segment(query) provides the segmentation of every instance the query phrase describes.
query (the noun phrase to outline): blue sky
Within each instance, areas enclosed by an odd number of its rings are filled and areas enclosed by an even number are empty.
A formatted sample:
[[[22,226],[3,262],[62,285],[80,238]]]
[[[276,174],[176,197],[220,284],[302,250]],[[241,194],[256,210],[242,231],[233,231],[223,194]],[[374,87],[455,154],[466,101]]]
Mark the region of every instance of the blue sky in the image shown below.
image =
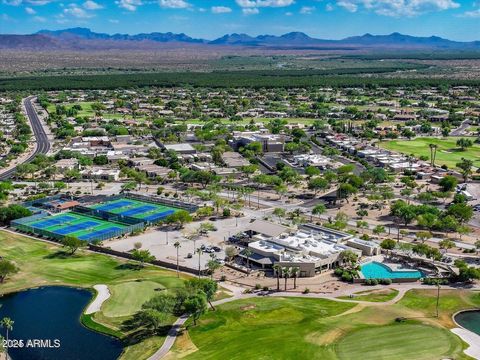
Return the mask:
[[[32,33],[42,29],[60,29],[77,26],[88,27],[97,32],[117,33],[162,32],[183,32],[193,37],[212,39],[228,33],[247,33],[251,35],[268,34],[281,34],[292,31],[302,31],[317,38],[336,39],[367,33],[384,34],[395,32],[423,36],[436,35],[456,40],[480,40],[480,0],[0,0],[0,33]]]

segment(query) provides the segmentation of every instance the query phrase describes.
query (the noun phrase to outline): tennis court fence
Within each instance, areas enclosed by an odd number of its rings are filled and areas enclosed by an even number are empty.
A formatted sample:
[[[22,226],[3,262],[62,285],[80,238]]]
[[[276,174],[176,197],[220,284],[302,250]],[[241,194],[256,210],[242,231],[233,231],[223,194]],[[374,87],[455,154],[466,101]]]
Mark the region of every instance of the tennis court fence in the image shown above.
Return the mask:
[[[173,200],[162,198],[151,196],[147,196],[131,193],[125,193],[121,195],[115,195],[116,198],[124,198],[136,200],[144,202],[148,202],[160,205],[164,205],[182,209],[192,213],[198,210],[198,206],[193,204],[177,200]]]

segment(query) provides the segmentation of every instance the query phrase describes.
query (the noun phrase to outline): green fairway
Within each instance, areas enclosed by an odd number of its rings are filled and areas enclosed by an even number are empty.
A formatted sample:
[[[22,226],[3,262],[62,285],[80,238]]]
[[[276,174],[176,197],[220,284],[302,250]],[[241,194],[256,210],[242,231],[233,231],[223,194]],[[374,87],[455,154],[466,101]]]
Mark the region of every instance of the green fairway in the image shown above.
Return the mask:
[[[377,290],[368,290],[355,293],[353,298],[348,296],[342,296],[337,298],[343,299],[359,301],[378,302],[384,302],[389,301],[395,298],[399,294],[398,290],[394,289],[381,289]]]
[[[339,341],[336,348],[339,359],[346,360],[358,358],[373,360],[380,359],[398,360],[409,359],[424,360],[448,358],[448,354],[451,354],[460,343],[454,334],[444,329],[418,324],[396,324],[394,325],[375,327],[370,327],[351,332]]]
[[[297,298],[259,298],[237,301],[219,306],[215,312],[210,312],[201,318],[197,327],[190,324],[188,336],[184,336],[178,340],[168,360],[182,357],[186,359],[319,359],[323,360],[376,359],[402,360],[407,359],[470,359],[463,353],[464,345],[460,338],[450,332],[449,328],[456,327],[450,318],[456,310],[480,306],[480,296],[478,292],[459,290],[442,290],[440,300],[440,317],[436,318],[432,312],[435,308],[435,290],[415,290],[407,292],[406,297],[396,304],[380,306],[358,304],[321,299]],[[361,296],[370,296],[372,301],[378,301],[378,294],[370,290]],[[386,289],[385,297],[398,292]],[[395,322],[398,317],[408,318],[405,322]]]
[[[430,151],[429,144],[433,144],[437,145],[436,161],[434,162],[438,165],[446,165],[450,168],[455,168],[456,164],[460,162],[462,158],[465,158],[473,161],[475,167],[480,167],[480,145],[476,144],[462,152],[456,145],[456,141],[460,138],[452,137],[444,139],[436,138],[417,138],[410,140],[396,140],[379,142],[379,145],[383,148],[408,155],[412,154],[417,157],[426,156],[430,159]]]
[[[322,299],[288,298],[259,298],[257,299],[236,301],[222,305],[217,311],[211,312],[200,320],[200,326],[194,327],[189,331],[192,341],[200,350],[186,357],[189,359],[307,359],[320,358],[327,353],[316,342],[316,331],[319,338],[325,327],[322,323],[324,319],[341,313],[353,308],[356,304],[346,303],[340,303]]]
[[[139,281],[137,282],[129,282],[116,284],[109,287],[109,289],[112,295],[112,299],[106,303],[102,309],[103,315],[110,317],[117,317],[133,315],[136,312],[140,310],[142,305],[146,300],[150,299],[160,290],[164,290],[165,287],[156,282],[150,281]],[[142,294],[142,296],[138,296],[138,294]]]
[[[112,297],[102,305],[102,311],[95,313],[92,319],[112,329],[118,334],[128,339],[129,333],[123,333],[119,325],[140,308],[141,304],[151,298],[156,289],[171,289],[183,287],[183,278],[178,279],[176,273],[151,266],[147,266],[142,269],[130,265],[125,261],[120,260],[104,255],[86,252],[80,250],[73,256],[67,256],[59,246],[0,231],[0,255],[5,258],[14,261],[21,271],[9,278],[1,285],[0,294],[17,291],[32,287],[52,285],[65,285],[85,288],[89,288],[97,284],[106,284],[111,290]],[[151,338],[147,338],[126,347],[121,359],[125,360],[134,359],[145,359],[160,347],[165,338],[158,336]],[[96,328],[93,323],[89,325]]]

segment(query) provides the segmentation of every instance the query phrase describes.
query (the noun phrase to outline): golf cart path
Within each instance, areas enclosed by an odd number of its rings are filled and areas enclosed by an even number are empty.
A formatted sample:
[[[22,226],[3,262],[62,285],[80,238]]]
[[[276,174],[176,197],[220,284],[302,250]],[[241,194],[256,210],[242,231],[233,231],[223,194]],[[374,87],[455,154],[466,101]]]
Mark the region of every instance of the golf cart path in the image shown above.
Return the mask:
[[[97,291],[97,295],[94,300],[90,303],[85,312],[86,315],[92,314],[99,311],[102,305],[111,295],[107,285],[101,284],[97,284],[99,285],[94,285],[93,288]]]

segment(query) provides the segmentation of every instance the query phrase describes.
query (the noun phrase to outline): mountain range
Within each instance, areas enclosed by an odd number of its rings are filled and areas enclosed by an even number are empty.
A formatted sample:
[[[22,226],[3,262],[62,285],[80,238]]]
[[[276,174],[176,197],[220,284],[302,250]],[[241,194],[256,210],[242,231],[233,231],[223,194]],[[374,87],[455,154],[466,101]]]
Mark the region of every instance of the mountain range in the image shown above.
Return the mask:
[[[127,34],[110,34],[94,32],[87,28],[71,28],[62,30],[42,30],[34,34],[24,35],[0,35],[0,49],[25,49],[44,50],[62,49],[79,50],[119,48],[124,49],[157,47],[161,44],[170,44],[178,46],[187,46],[187,44],[206,46],[216,46],[274,48],[296,49],[329,47],[334,48],[391,48],[414,49],[461,49],[480,50],[480,41],[466,42],[453,41],[436,36],[426,37],[420,37],[394,33],[387,35],[377,35],[367,34],[360,36],[349,37],[339,40],[330,40],[313,38],[302,32],[291,32],[280,36],[272,35],[262,35],[254,37],[246,34],[228,34],[213,40],[194,38],[182,33],[178,34],[169,32],[165,33],[156,32],[131,35]]]

